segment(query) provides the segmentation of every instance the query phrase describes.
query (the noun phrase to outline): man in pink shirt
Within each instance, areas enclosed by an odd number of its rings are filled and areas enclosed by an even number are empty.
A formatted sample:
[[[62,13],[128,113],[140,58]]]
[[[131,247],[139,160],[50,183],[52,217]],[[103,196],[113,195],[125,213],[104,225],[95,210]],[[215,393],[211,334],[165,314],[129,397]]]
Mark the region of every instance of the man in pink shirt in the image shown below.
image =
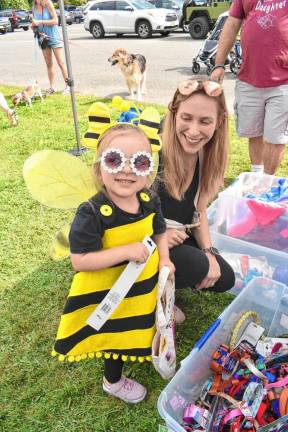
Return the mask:
[[[211,75],[211,79],[222,82],[224,77],[225,69],[224,63],[227,56],[234,44],[241,27],[242,64],[238,76],[235,89],[235,111],[237,132],[240,136],[249,137],[249,152],[252,165],[252,171],[263,171],[268,174],[274,174],[280,164],[285,152],[285,145],[288,141],[288,0],[234,0],[230,9],[229,15],[222,32],[215,62],[215,66]]]

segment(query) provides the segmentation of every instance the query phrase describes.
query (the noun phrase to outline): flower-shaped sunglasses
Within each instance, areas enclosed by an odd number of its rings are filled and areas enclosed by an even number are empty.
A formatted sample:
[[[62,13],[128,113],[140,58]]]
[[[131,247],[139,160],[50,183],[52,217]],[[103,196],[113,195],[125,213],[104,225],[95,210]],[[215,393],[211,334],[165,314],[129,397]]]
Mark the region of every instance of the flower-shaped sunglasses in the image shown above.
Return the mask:
[[[101,156],[96,162],[100,162],[102,168],[107,172],[111,174],[115,174],[123,170],[127,161],[128,161],[132,172],[138,176],[147,176],[151,174],[154,167],[154,163],[152,157],[150,153],[145,151],[139,151],[135,153],[128,157],[119,149],[115,148],[111,148],[103,152]]]

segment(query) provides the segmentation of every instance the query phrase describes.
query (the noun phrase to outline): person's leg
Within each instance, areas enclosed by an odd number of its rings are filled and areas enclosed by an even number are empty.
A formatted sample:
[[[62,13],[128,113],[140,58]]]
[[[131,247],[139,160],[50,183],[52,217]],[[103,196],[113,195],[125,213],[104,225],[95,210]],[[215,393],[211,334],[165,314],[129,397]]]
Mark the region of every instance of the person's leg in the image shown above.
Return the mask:
[[[123,366],[124,364],[123,360],[118,358],[117,360],[111,359],[112,358],[108,359],[104,359],[104,376],[108,382],[112,384],[117,382],[121,379],[122,375]]]
[[[0,91],[0,107],[6,114],[9,120],[11,126],[17,126],[18,122],[17,116],[15,110],[9,108],[8,104],[3,94]]]
[[[236,126],[237,132],[239,136],[249,138],[249,152],[251,163],[251,170],[254,172],[263,172],[263,137],[265,108],[265,96],[261,90],[244,82],[237,80],[235,90],[235,102],[234,107]]]
[[[285,154],[285,144],[273,144],[265,142],[264,143],[263,157],[264,167],[264,173],[272,175],[274,175],[276,171],[279,167],[282,160]]]
[[[137,382],[123,376],[122,371],[124,362],[120,359],[115,360],[111,359],[104,359],[104,368],[103,389],[105,392],[126,402],[131,403],[137,403],[142,401],[145,397],[147,392],[146,388]]]
[[[170,250],[170,258],[176,268],[175,275],[175,285],[176,289],[181,288],[186,288],[188,287],[193,288],[204,279],[208,272],[209,268],[209,262],[207,256],[198,247],[195,239],[189,238],[184,244],[175,247]],[[235,285],[235,277],[234,272],[230,265],[220,255],[216,257],[220,267],[221,275],[219,279],[211,290],[211,291],[222,292],[229,290]]]
[[[10,109],[6,100],[3,94],[0,91],[0,107],[7,115]]]
[[[204,279],[208,272],[209,266],[209,262],[206,255],[202,251],[196,247],[192,246],[188,244],[181,244],[183,245],[176,246],[170,250],[170,258],[173,263],[175,267],[175,289],[188,287],[193,288]]]
[[[264,147],[263,151],[264,171],[267,174],[275,174],[284,156],[285,150],[285,146],[288,142],[288,85],[283,85],[278,87],[272,88],[266,90],[266,107],[264,129]]]
[[[57,63],[61,70],[62,75],[65,82],[65,84],[67,84],[68,72],[64,61],[62,51],[64,50],[60,47],[56,48],[53,48],[53,52],[56,59]]]
[[[264,145],[263,142],[263,136],[259,136],[257,137],[249,138],[249,153],[250,159],[252,166],[252,171],[257,171],[257,167],[259,167],[259,171],[263,170],[263,149]]]
[[[52,54],[52,50],[51,48],[47,48],[43,50],[42,49],[43,56],[47,67],[48,77],[51,90],[52,89],[54,89],[55,85],[55,73],[53,63]]]

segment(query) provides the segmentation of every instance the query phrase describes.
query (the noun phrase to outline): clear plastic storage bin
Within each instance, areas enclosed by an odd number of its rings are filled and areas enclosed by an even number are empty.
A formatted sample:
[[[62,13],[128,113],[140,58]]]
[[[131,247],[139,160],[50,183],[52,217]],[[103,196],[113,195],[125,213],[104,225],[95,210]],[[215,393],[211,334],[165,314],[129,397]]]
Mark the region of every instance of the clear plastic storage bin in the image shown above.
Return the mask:
[[[211,230],[220,233],[259,245],[278,250],[288,253],[288,191],[287,182],[283,179],[273,176],[267,175],[260,175],[256,173],[242,173],[230,186],[219,194],[217,201],[213,203],[208,212]],[[266,202],[263,197],[259,199],[260,195],[269,192],[270,198],[278,196],[280,189],[282,202]],[[278,182],[284,181],[283,186]],[[254,200],[253,195],[259,197]],[[275,188],[271,191],[271,187]]]
[[[212,241],[214,246],[219,250],[221,254],[234,270],[236,279],[235,285],[230,292],[236,295],[255,277],[264,277],[272,279],[288,286],[288,256],[286,253],[271,249],[255,244],[243,241],[214,232],[211,232]]]
[[[249,310],[256,311],[261,320],[261,324],[267,331],[267,336],[278,336],[288,332],[288,290],[286,286],[268,279],[260,278],[256,278],[251,281],[225,310],[200,339],[186,359],[182,361],[180,369],[162,392],[158,400],[158,409],[161,416],[164,419],[169,431],[174,432],[185,432],[184,428],[181,426],[184,408],[190,403],[197,400],[200,395],[201,390],[204,383],[211,374],[210,365],[212,355],[221,343],[229,343],[232,331],[242,314]],[[259,432],[277,432],[280,422],[278,419],[277,424],[277,428],[272,428],[272,424],[259,429]],[[281,418],[281,425],[288,425],[288,415]]]

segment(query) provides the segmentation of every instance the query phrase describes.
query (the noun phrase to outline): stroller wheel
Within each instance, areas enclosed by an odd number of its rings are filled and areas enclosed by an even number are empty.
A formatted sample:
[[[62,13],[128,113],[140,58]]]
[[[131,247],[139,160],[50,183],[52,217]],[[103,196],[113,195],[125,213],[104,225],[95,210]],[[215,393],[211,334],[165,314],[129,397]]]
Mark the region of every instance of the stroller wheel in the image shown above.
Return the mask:
[[[192,68],[192,72],[195,74],[198,74],[200,71],[200,64],[197,62],[193,62]]]
[[[209,76],[210,75],[212,71],[212,67],[208,66],[207,66],[206,70],[206,74]]]
[[[238,70],[237,59],[235,58],[231,61],[230,66],[230,70],[233,74],[237,75]]]

